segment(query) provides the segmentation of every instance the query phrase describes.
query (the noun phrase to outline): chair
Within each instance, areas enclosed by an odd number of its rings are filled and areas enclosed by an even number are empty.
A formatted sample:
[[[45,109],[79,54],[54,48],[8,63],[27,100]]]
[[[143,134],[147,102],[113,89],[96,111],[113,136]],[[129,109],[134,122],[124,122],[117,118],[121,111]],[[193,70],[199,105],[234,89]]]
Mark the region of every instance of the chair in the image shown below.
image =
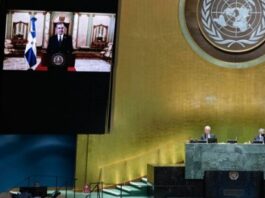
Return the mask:
[[[25,23],[21,21],[17,22],[14,22],[13,25],[12,42],[12,44],[13,44],[15,48],[25,48],[25,47],[27,43],[28,27],[28,23]]]
[[[14,53],[14,47],[12,43],[11,39],[5,39],[5,44],[4,45],[5,49],[4,47],[4,53],[5,55],[12,54],[13,51]]]
[[[91,48],[93,48],[97,50],[97,49],[101,50],[105,48],[107,44],[108,27],[109,26],[106,26],[101,24],[99,25],[95,25],[93,28],[92,37],[92,41]]]
[[[101,57],[108,60],[112,59],[112,53],[113,43],[111,42],[106,45],[108,46],[104,48],[100,53]]]

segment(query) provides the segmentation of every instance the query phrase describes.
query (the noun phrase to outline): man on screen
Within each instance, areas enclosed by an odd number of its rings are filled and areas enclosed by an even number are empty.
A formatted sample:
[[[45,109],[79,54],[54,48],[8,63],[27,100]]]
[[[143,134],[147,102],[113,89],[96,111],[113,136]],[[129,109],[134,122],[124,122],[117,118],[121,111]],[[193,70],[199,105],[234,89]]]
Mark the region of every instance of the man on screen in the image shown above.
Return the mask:
[[[211,138],[213,139],[217,137],[215,135],[211,133],[211,127],[207,125],[207,126],[204,127],[204,133],[201,137],[201,140],[209,141],[207,140]]]
[[[51,70],[67,70],[67,66],[75,66],[73,65],[68,65],[72,62],[71,59],[73,58],[72,51],[73,53],[72,37],[68,35],[65,34],[65,26],[63,22],[61,22],[56,24],[56,31],[55,29],[56,34],[51,37],[50,38],[48,44],[47,51],[49,62],[48,69]]]
[[[258,129],[259,135],[254,138],[254,141],[260,141],[264,143],[265,139],[264,137],[265,135],[265,130],[262,128],[260,128],[259,131]]]

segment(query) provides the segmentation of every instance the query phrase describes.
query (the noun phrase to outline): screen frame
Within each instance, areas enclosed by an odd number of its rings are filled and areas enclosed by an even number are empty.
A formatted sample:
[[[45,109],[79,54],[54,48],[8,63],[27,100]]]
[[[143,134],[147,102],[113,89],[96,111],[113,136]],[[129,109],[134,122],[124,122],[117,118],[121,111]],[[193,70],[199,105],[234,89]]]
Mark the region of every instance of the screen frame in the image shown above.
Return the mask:
[[[1,49],[0,56],[0,84],[1,92],[5,88],[7,76],[14,75],[16,76],[21,75],[26,71],[21,71],[17,70],[13,71],[7,70],[3,70],[4,52],[4,45],[6,29],[6,15],[8,10],[39,10],[52,11],[79,12],[104,13],[111,13],[115,14],[115,20],[114,39],[112,51],[113,56],[111,63],[111,70],[108,77],[109,84],[108,85],[105,118],[104,117],[105,122],[104,127],[101,126],[99,130],[97,127],[84,129],[84,127],[79,129],[75,127],[68,130],[65,128],[60,129],[60,127],[55,130],[52,129],[48,131],[49,127],[43,130],[37,127],[33,127],[32,130],[22,127],[20,132],[19,128],[13,127],[10,128],[6,127],[0,127],[0,132],[9,134],[10,133],[53,133],[72,133],[99,134],[106,133],[110,132],[112,116],[113,94],[114,72],[115,72],[117,56],[115,52],[116,50],[117,39],[119,20],[119,0],[93,0],[89,2],[86,2],[79,0],[74,1],[67,4],[61,0],[54,2],[51,0],[46,1],[45,4],[40,4],[35,1],[31,0],[24,2],[17,0],[0,0],[0,18],[1,16],[0,23],[1,27],[5,27],[0,33],[0,45]],[[97,73],[99,72],[76,72],[79,73],[89,73],[89,75],[97,74],[98,76],[102,76],[106,75],[105,72]],[[5,116],[2,111],[0,117],[2,121]],[[64,73],[63,76],[71,75],[80,75],[78,74],[68,74]],[[48,76],[51,74],[36,74],[41,76],[45,75]],[[30,73],[32,74],[27,74],[28,76],[37,75]],[[1,107],[3,103],[3,101],[1,97]],[[88,4],[91,6],[83,6]],[[42,73],[41,71],[36,73]],[[106,89],[105,94],[106,96]]]

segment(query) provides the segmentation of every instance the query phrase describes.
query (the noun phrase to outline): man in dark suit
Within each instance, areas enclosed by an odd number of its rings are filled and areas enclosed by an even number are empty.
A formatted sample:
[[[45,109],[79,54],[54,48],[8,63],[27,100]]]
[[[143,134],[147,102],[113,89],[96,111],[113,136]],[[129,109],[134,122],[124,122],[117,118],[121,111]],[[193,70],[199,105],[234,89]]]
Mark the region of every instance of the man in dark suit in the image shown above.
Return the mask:
[[[201,140],[207,141],[208,143],[208,139],[212,138],[210,139],[213,139],[217,137],[215,135],[211,133],[211,127],[207,125],[207,126],[204,127],[204,133],[201,137]]]
[[[47,52],[48,57],[49,61],[48,69],[51,70],[67,70],[68,65],[69,66],[75,66],[73,65],[69,65],[69,62],[71,62],[72,55],[73,49],[72,41],[72,37],[68,35],[65,35],[65,28],[64,23],[57,23],[56,28],[56,34],[51,37],[50,38],[48,43]]]
[[[265,143],[265,136],[264,138],[265,134],[265,130],[262,128],[261,128],[257,131],[259,131],[259,135],[254,138],[254,141],[261,141],[261,142]]]

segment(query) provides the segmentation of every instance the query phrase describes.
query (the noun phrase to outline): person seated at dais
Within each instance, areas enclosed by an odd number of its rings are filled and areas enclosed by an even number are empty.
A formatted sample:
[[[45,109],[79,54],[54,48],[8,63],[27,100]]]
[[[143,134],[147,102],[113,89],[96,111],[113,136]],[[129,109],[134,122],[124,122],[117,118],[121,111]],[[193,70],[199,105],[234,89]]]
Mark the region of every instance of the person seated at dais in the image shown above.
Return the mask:
[[[254,141],[260,141],[264,143],[265,141],[265,137],[264,139],[265,133],[265,132],[264,128],[261,128],[257,131],[259,132],[258,137],[257,135],[254,139]]]
[[[200,139],[204,141],[208,141],[208,139],[216,139],[216,136],[212,133],[211,132],[211,127],[207,125],[207,126],[204,127],[204,133],[201,137]]]

